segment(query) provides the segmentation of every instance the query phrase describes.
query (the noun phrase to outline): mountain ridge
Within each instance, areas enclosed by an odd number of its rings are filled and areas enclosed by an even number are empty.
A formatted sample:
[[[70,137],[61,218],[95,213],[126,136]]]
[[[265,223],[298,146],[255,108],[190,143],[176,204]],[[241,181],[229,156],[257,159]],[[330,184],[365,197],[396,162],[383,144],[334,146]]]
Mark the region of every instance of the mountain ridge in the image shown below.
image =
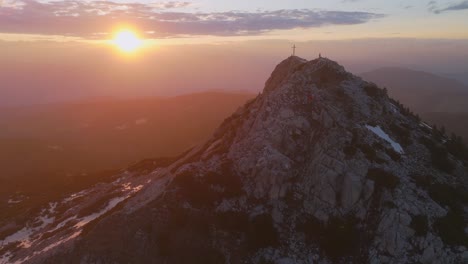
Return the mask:
[[[324,57],[308,61],[296,57],[289,57],[277,66],[267,81],[263,92],[226,119],[207,142],[192,149],[168,166],[153,165],[150,173],[127,172],[116,176],[116,183],[128,186],[118,204],[84,225],[79,224],[88,218],[72,217],[66,228],[12,256],[12,260],[25,260],[29,263],[65,263],[70,260],[92,263],[132,262],[159,263],[374,263],[443,261],[450,264],[466,260],[466,233],[463,215],[466,211],[466,162],[452,154],[444,144],[443,137],[388,97],[384,90],[349,73],[337,63]],[[88,202],[95,205],[99,197]],[[110,186],[101,186],[109,192]]]

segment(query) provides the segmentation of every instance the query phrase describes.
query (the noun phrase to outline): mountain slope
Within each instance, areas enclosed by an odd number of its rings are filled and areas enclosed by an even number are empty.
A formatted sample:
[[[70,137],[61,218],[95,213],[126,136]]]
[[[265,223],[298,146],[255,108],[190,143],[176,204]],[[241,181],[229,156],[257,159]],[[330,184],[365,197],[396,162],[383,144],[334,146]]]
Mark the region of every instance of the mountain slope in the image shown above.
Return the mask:
[[[2,252],[12,261],[24,261],[28,263],[331,263],[395,263],[428,262],[460,263],[467,260],[466,244],[466,163],[450,154],[439,135],[435,135],[429,127],[401,109],[379,88],[347,72],[337,63],[325,58],[308,61],[295,57],[290,57],[278,65],[267,82],[263,93],[237,111],[223,123],[206,143],[190,150],[169,165],[145,164],[153,172],[148,174],[132,170],[116,176],[114,184],[96,186],[96,190],[88,190],[82,201],[71,204],[70,200],[59,202],[70,209],[58,217],[56,206],[41,216],[53,220],[35,230],[23,247],[13,244]]]
[[[397,68],[387,67],[360,74],[365,79],[374,82],[377,84],[388,88],[390,96],[400,101],[404,104],[409,106],[415,111],[419,113],[432,112],[459,112],[468,111],[468,107],[466,103],[468,99],[468,87],[457,81],[447,78],[424,72],[411,70],[402,68]]]
[[[84,182],[95,183],[103,179],[95,174],[108,170],[118,170],[146,158],[169,157],[177,155],[189,147],[202,143],[207,140],[224,118],[254,96],[253,94],[220,92],[207,92],[166,98],[150,97],[131,99],[105,99],[44,105],[39,105],[1,109],[0,126],[0,165],[2,172],[0,176],[0,227],[6,218],[24,211],[55,198],[59,195],[82,188]],[[14,205],[6,203],[10,198],[20,202]]]

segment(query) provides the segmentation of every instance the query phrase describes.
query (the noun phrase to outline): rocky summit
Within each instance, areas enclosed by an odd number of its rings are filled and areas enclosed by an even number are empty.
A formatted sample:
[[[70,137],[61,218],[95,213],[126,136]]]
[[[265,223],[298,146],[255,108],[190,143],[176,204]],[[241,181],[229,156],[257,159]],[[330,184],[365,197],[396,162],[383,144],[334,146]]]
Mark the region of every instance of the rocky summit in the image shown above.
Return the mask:
[[[280,63],[269,78],[262,93],[227,118],[208,141],[171,160],[142,162],[115,176],[114,182],[101,184],[60,201],[38,213],[37,223],[24,228],[4,239],[2,246],[3,261],[25,263],[250,263],[256,264],[323,263],[468,263],[468,222],[467,161],[462,159],[457,145],[442,133],[423,122],[398,102],[388,97],[386,91],[349,73],[337,63],[325,57],[309,61],[293,56]]]

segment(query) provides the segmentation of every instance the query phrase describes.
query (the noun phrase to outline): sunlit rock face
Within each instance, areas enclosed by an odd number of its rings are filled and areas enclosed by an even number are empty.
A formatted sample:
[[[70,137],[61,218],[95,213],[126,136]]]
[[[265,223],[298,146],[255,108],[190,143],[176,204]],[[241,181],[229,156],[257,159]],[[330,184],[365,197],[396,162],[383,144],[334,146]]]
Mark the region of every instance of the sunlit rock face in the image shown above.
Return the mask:
[[[207,143],[192,149],[168,165],[154,167],[151,173],[128,172],[126,180],[139,189],[131,189],[118,205],[84,226],[77,236],[46,250],[52,244],[60,239],[43,241],[34,245],[35,250],[20,249],[11,254],[11,261],[24,259],[31,263],[310,263],[464,263],[468,261],[466,164],[446,147],[447,139],[438,137],[432,129],[387,96],[385,91],[347,72],[337,62],[324,58],[307,61],[297,57],[290,57],[278,65],[267,82],[263,93],[228,117]]]

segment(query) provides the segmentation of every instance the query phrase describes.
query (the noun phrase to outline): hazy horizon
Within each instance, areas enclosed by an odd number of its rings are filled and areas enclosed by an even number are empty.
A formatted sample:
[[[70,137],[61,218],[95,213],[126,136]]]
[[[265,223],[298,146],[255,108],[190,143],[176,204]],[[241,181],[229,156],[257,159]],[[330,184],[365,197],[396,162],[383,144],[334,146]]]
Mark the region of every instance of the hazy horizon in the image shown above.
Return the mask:
[[[293,42],[285,40],[259,40],[213,44],[197,44],[161,46],[154,49],[148,48],[133,58],[127,58],[116,55],[114,51],[103,45],[74,42],[61,43],[55,42],[13,42],[9,41],[0,43],[1,50],[9,52],[0,52],[0,79],[3,84],[0,93],[0,105],[18,105],[76,100],[98,97],[174,96],[182,94],[213,90],[258,92],[262,90],[265,81],[276,64],[292,54],[290,47]],[[298,56],[308,59],[316,58],[321,53],[342,64],[350,71],[356,74],[383,67],[400,67],[436,73],[459,73],[468,68],[468,41],[464,40],[374,39],[372,40],[349,40],[296,42]]]
[[[391,3],[384,1],[347,1],[335,0],[324,3],[295,0],[286,2],[257,0],[251,1],[222,2],[210,0],[196,1],[77,1],[72,3],[64,1],[2,0],[0,6],[0,106],[56,102],[98,97],[170,96],[209,90],[243,91],[260,92],[275,65],[290,55],[292,44],[298,45],[297,55],[307,59],[317,58],[319,53],[341,63],[350,71],[356,74],[382,67],[400,67],[459,77],[468,71],[468,36],[466,14],[468,7],[467,1],[409,1],[405,3]],[[116,33],[129,29],[139,37],[142,46],[133,52],[122,52],[115,41]]]
[[[195,264],[416,263],[468,263],[468,145],[468,0],[333,0],[321,1],[297,0],[0,0],[0,247],[0,263],[191,263]]]

